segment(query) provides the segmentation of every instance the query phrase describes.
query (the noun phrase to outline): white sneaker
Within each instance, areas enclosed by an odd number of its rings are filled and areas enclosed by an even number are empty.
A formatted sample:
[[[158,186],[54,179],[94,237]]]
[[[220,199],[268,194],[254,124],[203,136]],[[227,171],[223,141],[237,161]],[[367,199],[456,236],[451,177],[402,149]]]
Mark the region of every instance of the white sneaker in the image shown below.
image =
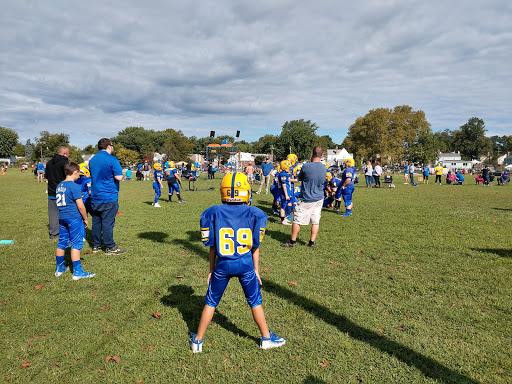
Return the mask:
[[[257,194],[260,194],[260,192],[258,191],[254,192]]]
[[[190,348],[193,353],[200,353],[202,352],[202,348],[203,340],[195,340],[195,338],[196,334],[192,333],[191,332],[191,337],[189,340],[189,344]]]
[[[158,203],[153,203],[153,206],[158,208],[162,206],[157,202]]]
[[[269,330],[270,334],[270,338],[261,337],[260,348],[265,349],[267,349],[279,347],[285,344],[286,340],[282,337],[278,337],[276,334]]]

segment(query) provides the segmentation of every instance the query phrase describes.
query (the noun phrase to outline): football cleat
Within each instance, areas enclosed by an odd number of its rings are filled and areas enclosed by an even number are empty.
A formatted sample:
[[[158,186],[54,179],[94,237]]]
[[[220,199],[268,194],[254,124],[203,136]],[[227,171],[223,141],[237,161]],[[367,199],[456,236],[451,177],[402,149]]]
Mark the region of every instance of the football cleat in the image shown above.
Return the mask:
[[[195,340],[196,333],[191,333],[191,337],[189,340],[189,344],[190,348],[193,353],[201,353],[202,351],[202,349],[203,339],[199,340]]]
[[[95,276],[95,274],[93,273],[89,273],[81,268],[77,268],[73,273],[72,278],[73,280],[77,280],[85,278],[91,278]]]
[[[285,344],[286,340],[283,338],[278,336],[270,330],[269,329],[270,337],[268,338],[262,336],[261,339],[260,344],[260,348],[265,349],[276,348],[281,346]]]
[[[68,268],[63,265],[65,264],[61,264],[56,266],[55,275],[57,277],[61,276],[61,275],[67,271],[68,271]]]

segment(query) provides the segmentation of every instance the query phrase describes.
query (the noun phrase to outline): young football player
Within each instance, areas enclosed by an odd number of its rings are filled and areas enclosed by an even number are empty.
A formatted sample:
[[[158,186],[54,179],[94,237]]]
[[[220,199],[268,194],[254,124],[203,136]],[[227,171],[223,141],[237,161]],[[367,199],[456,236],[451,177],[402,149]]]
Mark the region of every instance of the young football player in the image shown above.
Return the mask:
[[[354,185],[354,179],[356,175],[355,163],[353,159],[349,158],[344,161],[346,167],[342,174],[341,184],[339,188],[341,190],[340,193],[343,198],[346,209],[345,213],[341,216],[350,216],[352,213],[353,204],[352,197],[355,188]]]
[[[273,172],[272,176],[273,182],[271,186],[270,187],[270,191],[273,196],[273,205],[272,203],[273,214],[278,215],[280,214],[278,207],[279,207],[280,201],[279,177],[279,174],[281,171],[280,165],[278,165],[276,170],[271,171]]]
[[[288,160],[284,160],[280,162],[281,171],[279,174],[279,180],[280,203],[281,209],[280,208],[281,225],[291,225],[293,221],[293,217],[291,216],[291,212],[294,199],[292,186],[292,182],[296,181],[295,179],[291,178],[289,173],[291,164]]]
[[[92,181],[90,177],[90,171],[87,163],[79,163],[80,171],[80,178],[75,182],[81,186],[82,198],[87,213],[91,212],[91,185]]]
[[[162,170],[162,165],[160,162],[156,162],[153,167],[154,167],[154,175],[153,188],[155,192],[155,196],[154,201],[152,205],[158,208],[162,206],[158,203],[158,201],[159,197],[160,199],[161,193],[161,189],[163,188],[162,179],[163,175]]]
[[[209,246],[210,271],[207,278],[208,286],[204,307],[198,328],[197,334],[192,333],[189,342],[191,350],[195,353],[202,352],[203,337],[213,317],[216,308],[231,277],[238,277],[248,303],[251,308],[253,317],[261,333],[260,348],[265,349],[277,347],[285,345],[285,339],[276,335],[268,329],[262,305],[262,298],[260,289],[261,281],[259,274],[259,247],[266,228],[267,216],[261,209],[249,205],[251,201],[251,187],[245,175],[238,172],[225,174],[220,186],[223,205],[214,205],[203,212],[200,219],[201,235],[202,241],[205,246]]]
[[[172,197],[175,190],[178,198],[178,203],[182,203],[186,201],[180,197],[180,191],[181,179],[179,175],[179,172],[175,166],[175,164],[173,161],[169,161],[168,168],[165,169],[165,177],[166,175],[169,190],[168,199],[168,203],[172,203]]]
[[[82,196],[81,187],[75,183],[79,177],[80,166],[74,162],[70,162],[64,165],[64,170],[66,177],[56,188],[56,202],[59,212],[59,240],[56,251],[56,265],[55,276],[59,277],[69,269],[64,264],[65,251],[71,242],[71,258],[73,269],[72,279],[75,280],[94,277],[95,273],[89,273],[82,268],[80,258],[80,252],[83,247],[85,233],[85,229],[88,225],[87,213],[83,203]]]

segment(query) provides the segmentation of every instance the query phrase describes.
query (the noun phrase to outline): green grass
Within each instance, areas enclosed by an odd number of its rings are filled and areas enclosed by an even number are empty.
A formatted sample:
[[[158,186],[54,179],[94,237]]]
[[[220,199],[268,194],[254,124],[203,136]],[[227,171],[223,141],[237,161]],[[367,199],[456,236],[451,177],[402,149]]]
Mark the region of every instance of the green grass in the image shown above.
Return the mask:
[[[91,245],[86,244],[82,252],[83,266],[97,276],[87,281],[72,281],[69,272],[57,279],[53,274],[56,241],[48,240],[46,184],[37,183],[31,174],[11,170],[0,178],[0,238],[15,240],[15,245],[0,245],[0,369],[3,382],[156,383],[160,382],[427,383],[512,383],[512,187],[427,185],[412,187],[395,175],[396,189],[366,189],[361,184],[355,187],[353,216],[346,218],[324,210],[316,249],[306,248],[310,227],[302,227],[297,248],[283,249],[279,244],[289,238],[290,227],[283,227],[271,213],[261,250],[261,260],[263,303],[270,328],[287,339],[285,347],[264,351],[258,348],[259,334],[237,280],[229,285],[207,334],[202,355],[192,355],[187,346],[188,332],[196,330],[203,305],[208,269],[208,250],[200,243],[199,216],[204,209],[219,202],[218,181],[195,183],[198,188],[216,187],[214,192],[183,192],[186,204],[163,204],[159,210],[150,205],[154,194],[150,182],[122,182],[120,198],[120,212],[114,233],[119,246],[130,251],[124,255],[88,254]],[[253,203],[270,214],[272,195],[255,195]],[[118,356],[121,362],[105,361],[107,356]],[[152,316],[153,311],[161,314],[160,320]]]

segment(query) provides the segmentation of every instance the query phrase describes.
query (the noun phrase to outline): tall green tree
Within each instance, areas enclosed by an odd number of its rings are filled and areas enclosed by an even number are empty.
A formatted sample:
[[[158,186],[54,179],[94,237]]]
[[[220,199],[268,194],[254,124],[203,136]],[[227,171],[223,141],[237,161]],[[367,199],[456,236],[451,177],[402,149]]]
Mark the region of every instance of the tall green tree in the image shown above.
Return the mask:
[[[152,147],[153,151],[157,148],[159,148],[159,146],[155,146],[154,140],[155,136],[155,132],[152,130],[147,130],[142,127],[128,127],[118,133],[116,137],[110,138],[114,144],[121,144],[124,148],[132,150],[137,152],[140,154],[144,154],[143,147],[147,148]],[[160,146],[163,144],[164,140],[160,142]]]
[[[260,153],[271,154],[273,150],[274,149],[275,149],[278,138],[277,136],[270,134],[268,134],[261,137],[256,141],[252,143],[254,153]]]
[[[83,154],[88,155],[92,154],[96,154],[98,152],[98,148],[97,145],[93,145],[89,144],[82,150]]]
[[[295,153],[301,161],[310,158],[312,150],[317,140],[316,132],[319,126],[309,120],[300,119],[285,122],[282,128],[281,134],[275,144],[276,145],[275,154],[276,158],[281,160],[286,158],[289,153]]]
[[[314,145],[319,146],[323,148],[325,154],[327,154],[327,150],[329,149],[333,149],[337,146],[329,135],[325,135],[323,136],[318,136],[316,141]]]
[[[34,150],[34,144],[29,140],[31,139],[27,139],[25,146],[25,155],[24,153],[25,158],[27,161],[31,161],[32,157],[32,154]]]
[[[409,160],[416,163],[425,164],[431,162],[435,163],[438,158],[438,143],[435,137],[434,133],[427,131],[419,133],[417,141],[409,148]]]
[[[39,161],[41,157],[44,159],[49,159],[53,157],[57,150],[59,146],[65,146],[69,147],[69,135],[62,133],[51,134],[50,132],[46,131],[40,131],[40,137],[35,138],[36,144],[32,153],[31,160],[35,162]],[[71,147],[70,150],[71,153]]]
[[[443,130],[445,131],[435,132],[434,134],[434,138],[436,142],[438,148],[437,149],[438,151],[446,153],[455,151],[454,137],[454,133],[450,130],[448,129]]]
[[[26,150],[25,145],[24,145],[19,142],[17,142],[14,148],[14,155],[18,157],[23,157],[25,156],[25,152]]]
[[[115,152],[114,154],[116,158],[120,161],[121,165],[126,166],[130,166],[138,162],[140,158],[140,154],[135,151],[125,148],[120,144],[118,144],[115,148]]]
[[[418,142],[421,137],[430,132],[430,125],[426,119],[424,112],[420,110],[414,111],[411,106],[403,105],[392,109],[380,108],[369,111],[364,117],[360,117],[356,119],[355,123],[350,126],[348,136],[344,142],[344,146],[349,152],[353,152],[356,158],[363,160],[375,159],[379,157],[386,161],[390,161],[393,163],[408,159],[410,153],[415,152],[414,147]]]
[[[12,129],[0,126],[0,157],[11,157],[14,153],[14,149],[18,141],[19,136],[17,132]]]
[[[485,128],[485,124],[483,120],[476,117],[471,117],[467,123],[461,126],[459,130],[455,131],[454,143],[456,148],[461,154],[464,159],[469,160],[478,159],[482,156],[487,156],[488,152],[492,152],[492,143],[490,139],[485,136],[486,129]]]
[[[165,136],[165,140],[162,146],[161,145],[160,153],[165,154],[167,159],[174,161],[189,161],[189,156],[193,152],[194,144],[183,134],[181,130],[177,131],[172,129],[168,129],[164,131]]]

